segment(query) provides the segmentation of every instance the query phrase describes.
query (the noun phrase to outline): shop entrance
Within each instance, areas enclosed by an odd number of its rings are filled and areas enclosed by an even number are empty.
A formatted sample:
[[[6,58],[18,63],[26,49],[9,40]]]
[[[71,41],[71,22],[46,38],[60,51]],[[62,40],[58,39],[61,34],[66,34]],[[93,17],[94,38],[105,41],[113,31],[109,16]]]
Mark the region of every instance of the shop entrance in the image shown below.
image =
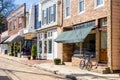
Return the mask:
[[[100,42],[100,61],[98,62],[107,63],[107,59],[108,61],[107,56],[107,31],[101,31],[101,35],[100,39],[101,37]]]

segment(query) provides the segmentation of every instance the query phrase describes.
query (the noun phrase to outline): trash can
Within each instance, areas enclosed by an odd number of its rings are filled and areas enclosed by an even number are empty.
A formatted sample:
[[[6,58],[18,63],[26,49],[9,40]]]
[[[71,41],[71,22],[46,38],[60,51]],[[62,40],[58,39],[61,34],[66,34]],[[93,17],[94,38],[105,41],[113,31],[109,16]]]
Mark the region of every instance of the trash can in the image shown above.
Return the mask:
[[[8,52],[6,49],[4,53],[7,54]]]

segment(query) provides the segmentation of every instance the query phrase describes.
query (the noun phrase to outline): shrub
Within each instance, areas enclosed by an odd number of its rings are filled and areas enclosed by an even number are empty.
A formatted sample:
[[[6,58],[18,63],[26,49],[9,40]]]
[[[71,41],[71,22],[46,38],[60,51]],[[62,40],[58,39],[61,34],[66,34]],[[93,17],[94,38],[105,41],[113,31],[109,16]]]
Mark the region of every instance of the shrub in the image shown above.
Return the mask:
[[[61,61],[59,58],[55,58],[54,60],[54,64],[57,65],[58,65],[62,62]]]
[[[32,45],[32,51],[31,49],[32,55],[32,56],[36,56],[37,54],[37,47],[34,43],[34,45]]]
[[[8,56],[12,56],[12,53],[8,53]]]

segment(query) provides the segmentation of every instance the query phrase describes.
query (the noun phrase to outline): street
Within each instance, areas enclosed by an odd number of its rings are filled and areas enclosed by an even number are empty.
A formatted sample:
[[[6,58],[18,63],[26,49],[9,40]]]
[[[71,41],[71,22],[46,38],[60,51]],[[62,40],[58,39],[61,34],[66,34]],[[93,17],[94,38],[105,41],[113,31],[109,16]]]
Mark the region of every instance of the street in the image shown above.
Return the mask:
[[[45,71],[32,67],[22,64],[16,62],[11,60],[5,59],[0,57],[0,80],[68,80],[60,76],[53,74],[49,72]]]

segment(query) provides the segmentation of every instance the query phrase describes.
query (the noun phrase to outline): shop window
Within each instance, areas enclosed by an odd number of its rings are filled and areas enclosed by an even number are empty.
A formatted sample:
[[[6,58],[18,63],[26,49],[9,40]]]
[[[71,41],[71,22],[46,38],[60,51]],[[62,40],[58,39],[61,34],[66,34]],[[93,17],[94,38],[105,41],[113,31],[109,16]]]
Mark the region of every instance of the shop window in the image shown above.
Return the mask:
[[[44,33],[44,38],[47,39],[47,33]]]
[[[48,37],[52,37],[52,31],[49,31],[48,33]]]
[[[100,26],[102,27],[103,26],[107,26],[107,18],[103,18],[101,19],[100,20]]]
[[[39,52],[41,55],[42,51],[42,41],[39,41]]]
[[[41,36],[43,36],[41,32],[39,35],[39,39],[40,39],[44,38]]]
[[[52,53],[52,39],[51,39],[49,40],[48,41],[48,53]]]
[[[44,41],[44,53],[47,53],[47,41]]]

